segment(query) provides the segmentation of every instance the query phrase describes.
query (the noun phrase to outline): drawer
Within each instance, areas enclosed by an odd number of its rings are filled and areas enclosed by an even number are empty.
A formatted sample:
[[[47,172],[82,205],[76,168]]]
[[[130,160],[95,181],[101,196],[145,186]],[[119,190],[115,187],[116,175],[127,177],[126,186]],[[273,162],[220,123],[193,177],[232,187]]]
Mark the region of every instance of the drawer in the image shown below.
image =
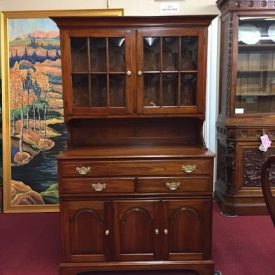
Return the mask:
[[[172,175],[176,176],[189,175],[208,175],[212,174],[212,159],[190,159],[176,160],[154,160],[146,161],[148,160],[136,161],[118,161],[120,160],[106,161],[60,161],[58,169],[59,169],[59,174],[65,177],[94,177],[101,176],[105,177],[110,176],[155,176],[153,175],[162,176],[167,176]]]
[[[134,192],[134,178],[111,178],[113,179],[107,178],[82,178],[76,179],[63,179],[60,185],[61,194],[81,194],[104,193],[125,193]]]
[[[144,193],[158,193],[181,192],[212,192],[212,183],[210,182],[210,178],[206,177],[159,177],[155,178],[151,177],[146,177],[142,178],[137,178],[137,192]]]

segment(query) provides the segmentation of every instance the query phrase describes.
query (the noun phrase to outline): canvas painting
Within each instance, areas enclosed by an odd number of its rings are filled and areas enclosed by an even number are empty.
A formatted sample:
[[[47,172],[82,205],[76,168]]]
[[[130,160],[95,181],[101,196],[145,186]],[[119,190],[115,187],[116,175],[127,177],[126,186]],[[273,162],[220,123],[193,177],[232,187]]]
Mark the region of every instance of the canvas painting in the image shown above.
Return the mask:
[[[10,125],[11,147],[11,205],[33,205],[54,204],[58,204],[58,192],[56,166],[56,156],[66,145],[66,130],[64,125],[63,116],[62,86],[59,31],[54,22],[48,18],[34,19],[13,19],[9,20],[9,65],[10,87]]]
[[[105,9],[103,10],[63,11],[51,11],[9,12],[3,13],[1,28],[1,43],[3,114],[3,174],[4,212],[34,212],[41,211],[46,212],[59,210],[59,203],[56,158],[57,154],[66,148],[67,139],[63,113],[61,59],[59,29],[49,16],[123,16],[123,9]]]

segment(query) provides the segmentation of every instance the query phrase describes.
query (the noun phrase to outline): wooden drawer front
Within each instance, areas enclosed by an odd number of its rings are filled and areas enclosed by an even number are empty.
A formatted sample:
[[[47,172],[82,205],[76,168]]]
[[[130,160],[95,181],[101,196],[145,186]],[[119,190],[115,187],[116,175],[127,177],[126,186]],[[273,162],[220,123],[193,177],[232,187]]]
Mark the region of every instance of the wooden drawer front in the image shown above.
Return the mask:
[[[189,192],[212,192],[212,185],[209,178],[205,177],[160,177],[156,178],[150,177],[143,178],[138,178],[137,183],[137,192],[146,193],[155,193],[162,192],[160,193]]]
[[[159,160],[151,161],[121,161],[117,160],[111,161],[78,161],[80,162],[74,161],[61,162],[59,166],[59,172],[62,176],[67,177],[73,177],[86,176],[90,177],[105,176],[148,176],[153,175],[163,176],[176,175],[180,176],[185,175],[207,175],[211,173],[212,164],[210,159],[185,159],[180,161],[157,161]]]
[[[107,193],[123,193],[134,192],[134,178],[116,178],[112,179],[106,178],[87,178],[83,179],[63,179],[60,185],[62,195],[63,194],[76,194]]]

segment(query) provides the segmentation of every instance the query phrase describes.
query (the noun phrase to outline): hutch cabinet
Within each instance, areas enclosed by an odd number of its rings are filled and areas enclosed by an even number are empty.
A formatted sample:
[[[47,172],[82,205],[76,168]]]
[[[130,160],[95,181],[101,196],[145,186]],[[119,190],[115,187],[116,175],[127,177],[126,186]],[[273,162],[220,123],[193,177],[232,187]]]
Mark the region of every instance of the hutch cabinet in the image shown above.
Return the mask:
[[[207,38],[208,27],[214,16],[140,17],[109,17],[53,18],[60,29],[61,41],[65,120],[68,131],[68,148],[58,156],[58,170],[60,197],[62,242],[62,262],[60,266],[61,275],[131,274],[158,274],[163,275],[190,274],[213,275],[213,261],[211,256],[213,156],[205,147],[202,135],[202,127],[205,115],[205,97]]]
[[[215,195],[223,212],[232,215],[253,215],[266,213],[266,208],[261,189],[261,168],[263,163],[270,154],[274,154],[275,150],[272,146],[265,151],[260,150],[261,136],[267,134],[274,147],[275,141],[275,62],[275,1],[257,0],[253,1],[243,0],[220,0],[216,2],[221,12],[221,27],[220,102],[219,114],[217,124],[218,149],[217,160],[217,181],[215,191]]]

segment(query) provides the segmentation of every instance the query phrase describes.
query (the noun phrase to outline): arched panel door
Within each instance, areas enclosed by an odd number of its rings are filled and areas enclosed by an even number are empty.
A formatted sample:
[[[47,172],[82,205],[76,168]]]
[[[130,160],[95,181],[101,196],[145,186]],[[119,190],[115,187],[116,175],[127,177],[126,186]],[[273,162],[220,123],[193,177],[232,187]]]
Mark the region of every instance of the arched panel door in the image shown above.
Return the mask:
[[[114,216],[118,218],[115,222],[115,233],[116,237],[115,244],[115,259],[129,261],[133,260],[151,260],[155,259],[156,250],[155,245],[158,236],[158,232],[156,216],[156,210],[157,204],[153,201],[118,201],[114,203]]]
[[[67,242],[67,248],[64,252],[68,257],[77,262],[86,259],[90,261],[104,261],[108,259],[108,247],[111,247],[111,239],[112,234],[111,225],[107,220],[107,207],[106,203],[100,201],[96,202],[86,201],[80,202],[66,202],[67,205],[64,218],[66,225],[64,232],[65,238]]]
[[[198,260],[207,258],[211,252],[210,250],[211,240],[208,236],[211,229],[211,218],[209,214],[210,200],[171,200],[163,202],[166,214],[166,222],[163,230],[166,237],[165,242],[167,249],[167,253],[165,257],[171,260],[183,260],[191,257]]]

